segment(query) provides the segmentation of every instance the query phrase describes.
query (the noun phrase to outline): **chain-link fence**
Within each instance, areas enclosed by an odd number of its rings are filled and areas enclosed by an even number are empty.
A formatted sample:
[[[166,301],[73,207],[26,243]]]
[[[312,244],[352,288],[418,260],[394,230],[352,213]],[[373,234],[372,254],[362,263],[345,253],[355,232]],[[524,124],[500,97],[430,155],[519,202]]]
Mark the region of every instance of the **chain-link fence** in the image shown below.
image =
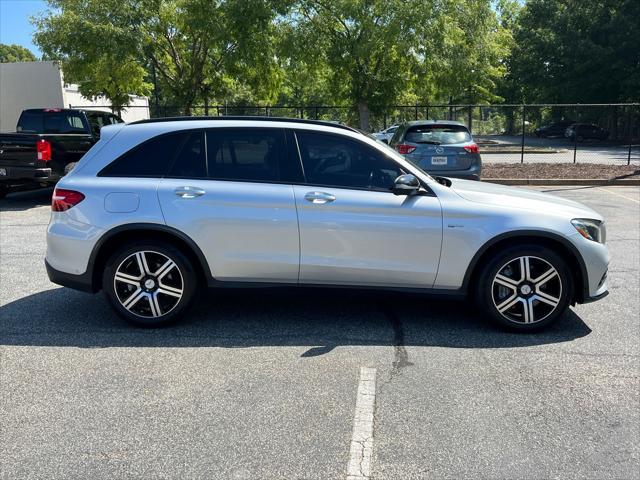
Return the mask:
[[[372,110],[370,116],[370,128],[373,133],[404,122],[419,120],[453,120],[461,122],[469,128],[481,149],[483,162],[496,163],[589,163],[623,165],[640,165],[640,103],[625,104],[542,104],[520,105],[507,104],[487,105],[401,105]],[[323,120],[358,126],[358,113],[356,107],[318,105],[286,106],[225,105],[197,105],[189,109],[190,116],[268,116]],[[185,114],[185,108],[178,106],[159,106],[150,108],[150,115],[154,118],[180,116]],[[127,107],[128,111],[146,107]],[[75,109],[84,106],[70,106]]]

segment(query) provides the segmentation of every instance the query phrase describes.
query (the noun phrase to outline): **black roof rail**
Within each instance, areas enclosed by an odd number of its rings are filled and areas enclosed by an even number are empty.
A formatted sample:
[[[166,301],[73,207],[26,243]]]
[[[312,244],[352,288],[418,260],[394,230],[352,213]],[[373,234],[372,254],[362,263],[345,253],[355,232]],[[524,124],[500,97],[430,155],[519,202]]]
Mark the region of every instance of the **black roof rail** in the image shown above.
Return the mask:
[[[296,118],[246,115],[247,116],[195,116],[169,117],[141,120],[129,123],[129,125],[156,123],[179,121],[218,120],[252,120],[263,121],[286,122],[298,123],[315,125],[330,126],[360,133],[357,129],[344,125],[327,121],[303,119]]]

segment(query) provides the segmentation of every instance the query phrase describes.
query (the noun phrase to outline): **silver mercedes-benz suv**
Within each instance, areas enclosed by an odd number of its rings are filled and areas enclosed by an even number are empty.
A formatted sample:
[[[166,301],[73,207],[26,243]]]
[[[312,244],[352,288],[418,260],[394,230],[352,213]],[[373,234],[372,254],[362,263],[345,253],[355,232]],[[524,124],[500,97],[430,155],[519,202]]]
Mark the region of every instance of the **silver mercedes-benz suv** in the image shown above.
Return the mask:
[[[103,290],[116,312],[129,321],[142,326],[161,326],[185,314],[201,287],[275,285],[330,285],[407,290],[462,298],[473,297],[487,317],[512,330],[531,331],[552,323],[572,304],[589,302],[607,295],[606,273],[609,261],[603,217],[581,204],[541,193],[467,180],[434,178],[386,146],[350,128],[328,123],[274,118],[223,117],[152,120],[104,127],[99,141],[55,188],[47,237],[46,265],[50,279],[57,284],[90,292]]]

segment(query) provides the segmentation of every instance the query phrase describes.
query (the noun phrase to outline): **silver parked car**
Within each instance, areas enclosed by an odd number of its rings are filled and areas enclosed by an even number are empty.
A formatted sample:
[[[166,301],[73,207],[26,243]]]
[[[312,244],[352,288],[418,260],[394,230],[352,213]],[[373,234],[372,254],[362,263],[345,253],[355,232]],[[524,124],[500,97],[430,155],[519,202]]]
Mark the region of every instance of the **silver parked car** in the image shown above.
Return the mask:
[[[373,133],[372,136],[377,140],[379,140],[386,144],[388,144],[398,128],[398,125],[394,125],[378,132]]]
[[[594,301],[607,294],[606,274],[609,261],[603,217],[581,204],[536,192],[458,179],[435,179],[385,145],[347,127],[320,122],[268,118],[219,118],[154,120],[104,127],[100,140],[55,188],[47,237],[46,266],[50,280],[58,284],[90,292],[104,291],[115,311],[131,323],[159,327],[184,315],[201,287],[264,285],[335,285],[370,288],[403,289],[456,298],[473,298],[489,319],[516,330],[531,331],[553,322],[572,304]]]
[[[468,129],[460,122],[441,120],[423,120],[409,122],[401,124],[389,143],[389,145],[401,154],[408,160],[430,174],[441,176],[479,180],[481,173],[481,159],[478,146],[474,141]]]

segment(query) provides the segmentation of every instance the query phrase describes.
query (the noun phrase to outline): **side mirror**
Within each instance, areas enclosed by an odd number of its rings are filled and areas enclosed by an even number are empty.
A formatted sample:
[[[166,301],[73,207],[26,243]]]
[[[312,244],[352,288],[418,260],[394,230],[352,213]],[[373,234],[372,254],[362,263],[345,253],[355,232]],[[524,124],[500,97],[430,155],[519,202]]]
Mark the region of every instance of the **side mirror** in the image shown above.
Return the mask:
[[[419,180],[414,175],[410,174],[405,174],[397,177],[392,188],[392,192],[397,195],[410,195],[416,193],[419,189],[421,185]]]

